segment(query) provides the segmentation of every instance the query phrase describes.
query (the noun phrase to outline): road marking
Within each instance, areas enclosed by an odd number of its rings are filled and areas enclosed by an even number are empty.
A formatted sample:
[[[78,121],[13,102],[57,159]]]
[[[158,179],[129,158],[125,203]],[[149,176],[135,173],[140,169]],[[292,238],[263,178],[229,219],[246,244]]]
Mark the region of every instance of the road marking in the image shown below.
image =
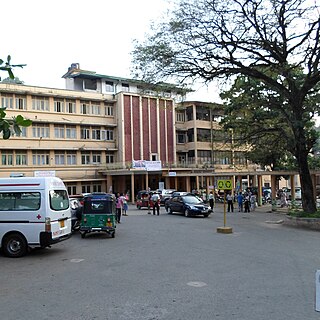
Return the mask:
[[[187,285],[194,287],[202,287],[207,286],[207,284],[203,282],[199,281],[191,281],[193,282],[188,282]]]
[[[84,261],[84,259],[71,259],[70,262],[77,263]]]

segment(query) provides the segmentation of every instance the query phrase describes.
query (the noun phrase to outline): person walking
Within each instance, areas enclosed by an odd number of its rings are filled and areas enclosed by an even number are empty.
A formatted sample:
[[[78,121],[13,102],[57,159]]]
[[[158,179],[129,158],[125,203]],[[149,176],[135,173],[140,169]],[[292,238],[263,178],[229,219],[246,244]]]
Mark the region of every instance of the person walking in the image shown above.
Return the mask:
[[[155,211],[157,210],[157,215],[159,215],[160,211],[160,197],[158,193],[156,192],[155,191],[151,197],[152,204],[153,208],[153,215],[155,215]]]
[[[209,197],[209,204],[212,210],[214,206],[214,196],[212,191],[210,191],[209,195],[208,199]]]
[[[116,217],[117,223],[119,223],[120,225],[121,221],[120,223],[122,211],[122,199],[120,193],[117,193],[116,196]]]
[[[256,201],[257,203],[257,199],[255,193],[253,193],[250,198],[251,208],[250,207],[251,211],[255,211],[257,205]]]
[[[250,197],[249,193],[246,193],[244,197],[244,205],[245,211],[243,212],[250,212]]]
[[[227,212],[231,212],[229,211],[233,212],[234,211],[233,200],[233,195],[232,197],[231,193],[228,193],[226,196],[227,203],[228,207],[227,208]]]
[[[128,209],[128,205],[127,200],[128,202],[128,198],[127,194],[126,194],[122,196],[122,214],[123,216],[127,216],[128,215],[127,213]]]
[[[237,198],[239,212],[243,212],[243,202],[244,198],[241,191],[240,193],[239,191]]]

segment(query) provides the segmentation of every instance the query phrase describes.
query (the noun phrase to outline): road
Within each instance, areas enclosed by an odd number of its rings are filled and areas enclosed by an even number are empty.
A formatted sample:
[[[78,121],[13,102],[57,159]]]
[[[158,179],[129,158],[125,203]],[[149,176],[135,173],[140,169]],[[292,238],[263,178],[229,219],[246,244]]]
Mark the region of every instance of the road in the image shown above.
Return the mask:
[[[31,319],[35,320],[54,319],[163,320],[209,320],[213,319],[234,320],[289,320],[320,319],[320,313],[315,311],[315,273],[320,267],[319,232],[292,228],[278,223],[284,216],[268,212],[267,208],[260,208],[254,213],[227,213],[227,226],[234,228],[232,234],[217,233],[217,227],[223,226],[223,208],[221,204],[207,220],[201,217],[188,218],[178,215],[168,215],[162,207],[160,216],[147,215],[147,210],[137,210],[131,205],[128,216],[117,227],[116,237],[112,239],[102,234],[88,236],[84,239],[77,233],[69,240],[43,250],[35,250],[24,258],[12,259],[0,256],[1,289],[0,294],[0,319],[7,320]]]

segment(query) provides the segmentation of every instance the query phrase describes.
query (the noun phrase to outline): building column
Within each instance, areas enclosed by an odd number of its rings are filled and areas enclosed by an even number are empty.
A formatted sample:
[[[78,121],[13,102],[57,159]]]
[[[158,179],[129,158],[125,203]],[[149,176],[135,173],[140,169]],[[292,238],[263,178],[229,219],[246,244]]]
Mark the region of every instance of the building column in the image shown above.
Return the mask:
[[[199,176],[196,176],[196,190],[199,190]]]
[[[131,173],[131,196],[130,194],[131,198],[131,203],[134,204],[135,204],[135,196],[134,192],[135,188],[134,177],[134,173]]]
[[[276,209],[276,175],[271,175],[271,191],[272,211],[275,211]]]
[[[295,175],[290,175],[290,179],[291,191],[291,199],[294,200],[295,200]]]
[[[146,189],[148,192],[149,186],[148,179],[149,181],[148,177],[149,179],[148,172],[146,172],[145,179],[145,191]]]
[[[188,176],[184,179],[186,179],[186,190],[187,192],[191,192],[190,181],[190,177]]]
[[[257,201],[259,206],[263,205],[262,204],[262,195],[263,197],[262,190],[262,177],[260,174],[258,177],[257,175],[258,183],[258,193],[257,197],[258,197]]]

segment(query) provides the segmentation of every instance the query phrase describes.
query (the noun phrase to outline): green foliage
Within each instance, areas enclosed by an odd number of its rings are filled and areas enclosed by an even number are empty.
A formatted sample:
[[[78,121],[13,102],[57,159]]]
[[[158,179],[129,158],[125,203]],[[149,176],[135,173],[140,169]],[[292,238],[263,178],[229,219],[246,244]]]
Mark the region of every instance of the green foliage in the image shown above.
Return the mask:
[[[2,133],[3,137],[3,139],[8,139],[13,135],[20,135],[21,133],[21,127],[27,127],[31,125],[32,121],[28,119],[26,119],[21,115],[16,116],[11,119],[6,119],[6,108],[0,108],[0,133]],[[0,70],[8,73],[10,79],[15,79],[12,69],[16,67],[21,67],[26,66],[22,64],[16,65],[12,65],[11,62],[11,57],[12,56],[8,55],[6,63],[4,60],[0,59]]]

